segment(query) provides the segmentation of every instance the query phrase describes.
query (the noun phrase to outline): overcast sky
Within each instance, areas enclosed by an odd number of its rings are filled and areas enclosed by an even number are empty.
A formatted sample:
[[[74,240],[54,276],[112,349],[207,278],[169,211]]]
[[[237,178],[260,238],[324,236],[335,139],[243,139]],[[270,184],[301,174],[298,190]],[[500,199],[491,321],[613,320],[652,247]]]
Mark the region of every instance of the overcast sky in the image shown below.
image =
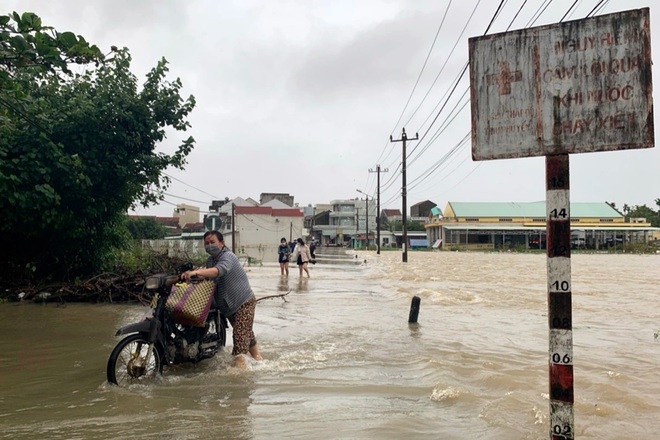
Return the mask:
[[[170,62],[170,78],[180,77],[185,95],[193,94],[198,104],[190,117],[196,145],[185,171],[168,170],[174,180],[162,205],[137,210],[137,214],[171,216],[176,203],[188,203],[206,211],[211,200],[238,197],[258,199],[262,192],[290,193],[301,206],[363,196],[356,189],[376,195],[376,164],[389,171],[381,173],[381,208],[401,208],[401,143],[389,143],[389,137],[400,138],[404,125],[410,138],[427,133],[422,142],[408,142],[408,206],[429,199],[443,208],[448,201],[483,202],[545,201],[544,158],[531,158],[473,162],[470,141],[460,143],[470,133],[470,112],[467,73],[450,94],[468,59],[468,38],[484,34],[500,2],[495,0],[319,0],[197,1],[151,0],[2,0],[3,12],[36,12],[48,26],[77,33],[107,52],[112,45],[129,48],[133,59],[132,69],[141,81],[162,56]],[[616,202],[617,206],[644,204],[656,208],[654,200],[660,197],[660,148],[571,155],[571,200],[575,202]],[[558,23],[576,3],[564,20],[585,18],[601,0],[508,0],[488,33]],[[609,0],[597,15],[651,6],[653,77],[659,82],[660,17],[651,0]],[[158,148],[169,152],[184,136],[172,137]]]

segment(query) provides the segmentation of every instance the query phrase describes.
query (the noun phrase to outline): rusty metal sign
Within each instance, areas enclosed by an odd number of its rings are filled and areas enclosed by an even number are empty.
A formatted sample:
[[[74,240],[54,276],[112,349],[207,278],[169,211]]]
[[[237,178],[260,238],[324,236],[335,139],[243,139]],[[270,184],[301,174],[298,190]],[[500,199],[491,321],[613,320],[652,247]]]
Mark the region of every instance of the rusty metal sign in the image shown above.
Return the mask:
[[[644,8],[585,19],[469,39],[472,125],[472,155],[474,160],[485,160],[654,147],[654,139],[649,8]]]

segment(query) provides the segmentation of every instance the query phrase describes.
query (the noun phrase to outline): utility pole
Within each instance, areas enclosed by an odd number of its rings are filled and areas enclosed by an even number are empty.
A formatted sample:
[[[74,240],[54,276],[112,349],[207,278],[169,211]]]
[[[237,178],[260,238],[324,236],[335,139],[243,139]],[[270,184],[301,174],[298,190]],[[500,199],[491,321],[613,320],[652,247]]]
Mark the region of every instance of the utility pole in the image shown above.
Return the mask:
[[[402,227],[403,231],[402,256],[402,262],[407,262],[407,194],[406,171],[406,143],[408,139],[404,127],[402,131],[401,139],[395,141],[390,135],[390,142],[402,142],[402,211]],[[419,138],[416,132],[415,138],[411,138],[410,140],[418,140]]]
[[[315,240],[314,232],[315,218],[316,211],[316,207],[313,207],[313,213],[311,221],[310,236],[311,240]]]
[[[368,214],[368,202],[369,198],[365,193],[365,197],[366,219],[366,250],[369,250],[369,233]]]
[[[232,201],[232,253],[236,254],[235,253],[235,241],[236,243],[235,236],[235,225],[236,221],[235,212],[235,205]]]
[[[358,247],[357,246],[357,240],[359,237],[359,208],[356,207],[356,231],[355,235],[354,248]]]
[[[380,254],[381,239],[380,238],[380,172],[388,172],[388,169],[381,170],[380,165],[376,165],[377,181],[377,211],[376,215],[377,231],[377,254]],[[371,169],[368,169],[370,173],[375,172]]]
[[[356,191],[364,195],[365,195],[365,200],[366,200],[365,204],[366,212],[366,224],[365,228],[366,232],[366,245],[368,251],[369,241],[369,235],[368,214],[368,202],[369,198],[368,194],[367,194],[362,191],[358,189],[356,189]]]

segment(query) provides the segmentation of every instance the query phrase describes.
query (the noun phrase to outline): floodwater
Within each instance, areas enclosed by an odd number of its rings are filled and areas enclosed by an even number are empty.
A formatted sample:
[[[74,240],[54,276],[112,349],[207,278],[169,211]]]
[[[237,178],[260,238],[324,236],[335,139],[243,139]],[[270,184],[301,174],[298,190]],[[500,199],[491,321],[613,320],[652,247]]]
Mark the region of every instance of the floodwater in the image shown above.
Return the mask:
[[[360,252],[344,260],[319,249],[319,264],[311,267],[311,279],[300,278],[295,267],[288,278],[281,277],[277,265],[249,268],[249,277],[258,297],[291,291],[286,300],[270,299],[258,302],[255,326],[265,360],[240,371],[231,367],[228,351],[200,364],[167,369],[160,383],[123,389],[105,383],[105,364],[115,343],[114,330],[143,316],[143,306],[122,304],[0,304],[0,439],[290,439],[548,439],[548,336],[546,290],[546,256],[538,254],[445,252],[410,252],[404,265],[400,252]],[[572,256],[575,377],[575,432],[579,439],[657,439],[660,435],[660,338],[654,338],[660,327],[658,304],[660,255],[577,254]],[[422,298],[418,324],[407,324],[412,296]]]

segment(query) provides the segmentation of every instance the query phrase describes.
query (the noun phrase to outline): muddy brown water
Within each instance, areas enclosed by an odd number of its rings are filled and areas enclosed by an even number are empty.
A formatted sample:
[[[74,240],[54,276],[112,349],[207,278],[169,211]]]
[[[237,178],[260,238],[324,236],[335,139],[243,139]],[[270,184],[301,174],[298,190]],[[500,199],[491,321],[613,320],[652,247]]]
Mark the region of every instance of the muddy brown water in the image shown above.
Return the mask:
[[[319,253],[319,263],[311,268],[311,279],[300,278],[295,267],[288,278],[281,277],[275,263],[247,269],[258,297],[289,291],[288,302],[271,298],[258,303],[255,327],[265,359],[243,371],[231,368],[228,352],[200,364],[169,368],[158,383],[122,389],[105,382],[106,360],[116,341],[115,329],[140,318],[146,309],[136,304],[0,304],[0,439],[188,439],[207,438],[230,439],[427,439],[548,439],[548,342],[545,256],[539,254],[427,252],[410,252],[405,265],[399,252],[360,252],[348,255]],[[575,419],[576,439],[656,439],[660,434],[660,340],[653,335],[660,330],[660,256],[583,254],[572,256],[575,372]],[[418,325],[407,324],[412,296],[422,298]]]

